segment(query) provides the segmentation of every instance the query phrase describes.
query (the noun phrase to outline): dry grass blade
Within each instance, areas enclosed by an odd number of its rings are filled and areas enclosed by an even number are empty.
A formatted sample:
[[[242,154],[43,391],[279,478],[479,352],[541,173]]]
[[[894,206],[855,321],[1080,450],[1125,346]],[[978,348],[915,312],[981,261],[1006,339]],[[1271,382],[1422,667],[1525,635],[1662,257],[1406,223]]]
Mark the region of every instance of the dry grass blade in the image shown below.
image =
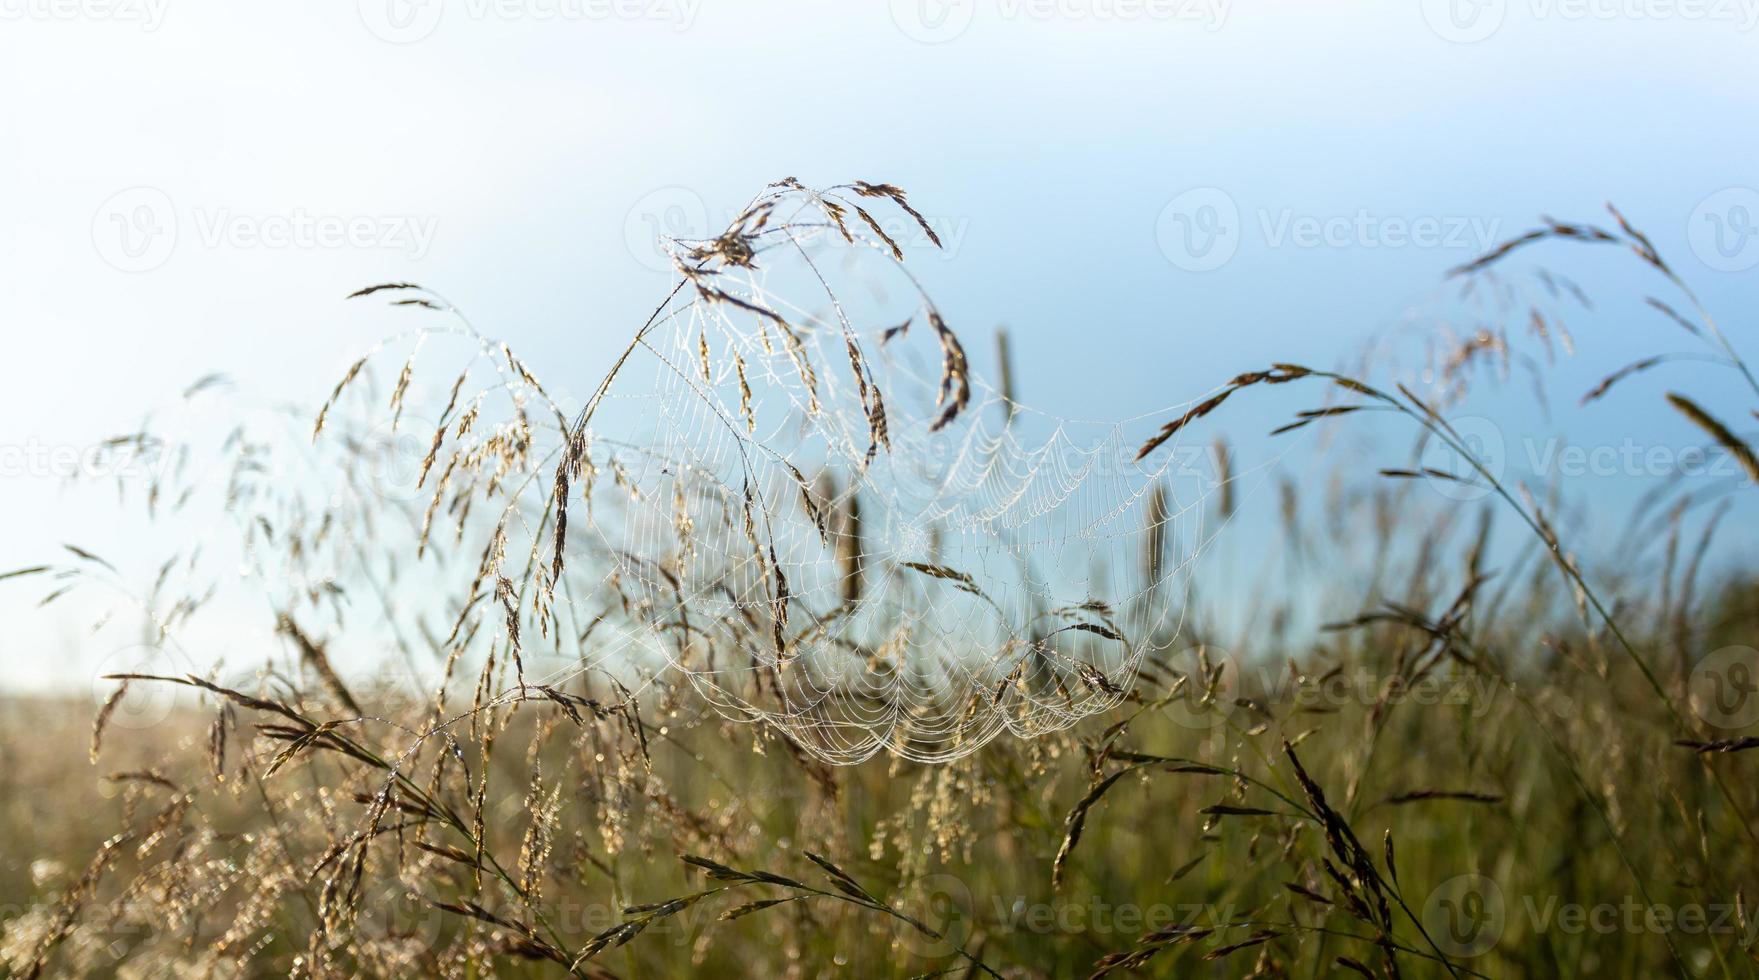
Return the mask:
[[[368,357],[361,357],[350,366],[321,407],[316,417],[311,438],[315,442],[325,427],[330,411],[343,392],[356,378],[368,363]]]
[[[1700,328],[1685,317],[1671,306],[1654,297],[1648,297],[1645,301],[1649,306],[1657,310],[1694,336],[1703,336]]]
[[[1203,959],[1211,961],[1221,959],[1236,952],[1255,947],[1280,937],[1282,933],[1269,930],[1265,930],[1256,933],[1241,941],[1220,947],[1206,954]]]
[[[280,702],[256,697],[218,685],[195,676],[175,677],[135,673],[105,674],[103,679],[125,681],[148,681],[175,684],[199,688],[225,697],[245,707],[278,714],[289,719],[308,731],[319,727],[290,707]]]
[[[83,561],[89,562],[100,566],[113,573],[117,571],[114,565],[101,557],[83,548],[70,544],[63,544],[65,549]]]
[[[347,295],[346,299],[351,299],[369,296],[382,291],[422,290],[419,285],[407,282],[391,282],[369,286],[355,291]]]
[[[971,392],[968,364],[964,350],[957,337],[946,324],[937,310],[931,308],[927,314],[942,348],[943,360],[937,405],[942,411],[931,426],[931,431],[937,431],[950,424],[969,403]]]
[[[774,593],[771,604],[773,626],[772,637],[778,658],[785,657],[788,648],[787,637],[790,595],[788,581],[778,559],[773,544],[769,549],[769,569],[774,581]]]
[[[1164,425],[1160,431],[1140,446],[1135,459],[1140,460],[1149,455],[1190,423],[1212,412],[1237,390],[1237,387],[1230,387],[1204,401],[1172,421]]]
[[[1628,377],[1648,370],[1665,361],[1663,356],[1653,356],[1640,359],[1617,370],[1608,375],[1582,397],[1579,404],[1585,405],[1602,397],[1616,384]]]
[[[1140,969],[1154,957],[1168,950],[1203,939],[1214,933],[1212,929],[1178,924],[1159,929],[1143,937],[1130,952],[1109,954],[1095,963],[1095,969],[1087,980],[1098,980],[1119,971]]]
[[[854,209],[863,221],[886,245],[894,259],[901,262],[904,258],[904,253],[898,244],[881,226],[868,211],[857,205]]]
[[[885,197],[890,199],[913,219],[937,248],[943,247],[941,240],[930,224],[906,199],[906,194],[902,189],[890,184],[875,184],[857,180],[853,186],[857,193],[866,197]]]
[[[336,700],[357,717],[364,714],[360,704],[349,691],[333,667],[323,647],[313,641],[293,619],[290,614],[282,613],[279,622],[279,628],[282,633],[292,639],[300,651],[303,661],[317,673],[324,685]]]
[[[1286,424],[1271,431],[1271,436],[1279,435],[1302,428],[1321,419],[1350,414],[1373,407],[1366,405],[1352,404],[1305,410],[1297,413],[1297,421]]]
[[[804,851],[805,856],[824,870],[831,878],[836,887],[855,898],[878,904],[878,900],[843,870],[825,858],[811,851]]]
[[[1674,392],[1669,392],[1666,397],[1670,403],[1696,425],[1707,433],[1733,456],[1751,481],[1759,483],[1759,461],[1751,448],[1724,425],[1688,397]]]
[[[881,347],[895,339],[906,336],[914,318],[906,318],[903,322],[895,326],[887,328],[881,333]]]
[[[1067,860],[1080,840],[1089,811],[1129,770],[1121,770],[1101,779],[1097,780],[1071,810],[1066,819],[1064,836],[1052,864],[1052,889],[1060,886]]]
[[[900,562],[904,567],[933,578],[949,581],[962,591],[977,595],[983,594],[971,575],[946,566],[914,561]]]
[[[1224,804],[1217,804],[1204,807],[1198,811],[1206,815],[1229,816],[1288,816],[1276,811],[1259,808],[1239,806]]]
[[[786,898],[761,900],[734,907],[722,912],[718,918],[722,921],[732,921],[753,913],[777,906],[801,900],[808,896],[791,896]]]
[[[1495,804],[1503,801],[1502,795],[1468,791],[1456,791],[1427,789],[1396,794],[1379,801],[1373,806],[1397,806],[1429,800],[1445,800],[1485,804]]]
[[[1745,751],[1759,747],[1759,737],[1751,736],[1711,741],[1676,740],[1675,745],[1690,748],[1700,753],[1729,753]]]
[[[1617,243],[1622,240],[1617,236],[1595,226],[1567,224],[1544,218],[1545,227],[1532,230],[1496,245],[1488,252],[1478,258],[1449,270],[1449,277],[1458,277],[1480,272],[1501,261],[1516,251],[1541,241],[1557,239],[1602,243]]]
[[[110,719],[122,700],[126,696],[129,684],[129,680],[123,680],[106,698],[94,717],[90,738],[89,755],[90,761],[95,763],[101,752],[104,734]]]
[[[1223,389],[1163,426],[1159,432],[1142,444],[1134,458],[1141,460],[1153,452],[1192,422],[1209,414],[1219,407],[1234,393],[1244,388],[1260,384],[1279,384],[1297,380],[1313,373],[1310,369],[1291,364],[1278,364],[1267,370],[1250,372],[1235,377]]]
[[[1424,467],[1420,469],[1384,468],[1378,471],[1380,476],[1392,479],[1437,479],[1471,485],[1478,482],[1467,477],[1430,467]]]

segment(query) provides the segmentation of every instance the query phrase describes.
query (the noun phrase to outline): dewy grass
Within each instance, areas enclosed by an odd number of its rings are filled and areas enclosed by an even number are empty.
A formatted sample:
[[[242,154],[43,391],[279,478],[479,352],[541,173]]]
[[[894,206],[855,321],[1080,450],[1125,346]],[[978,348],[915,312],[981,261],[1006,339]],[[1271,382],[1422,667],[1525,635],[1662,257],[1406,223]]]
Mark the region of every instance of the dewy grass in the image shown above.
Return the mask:
[[[143,431],[116,443],[165,457],[146,486],[118,484],[149,530],[180,515],[226,515],[237,542],[191,544],[140,569],[89,542],[0,577],[4,588],[40,588],[48,616],[79,601],[115,608],[92,636],[127,636],[91,703],[16,699],[0,717],[1,971],[15,976],[1107,976],[1754,976],[1752,730],[1759,598],[1734,513],[1759,473],[1671,480],[1641,506],[1626,540],[1604,548],[1585,527],[1601,501],[1513,485],[1477,455],[1448,414],[1485,364],[1526,343],[1574,343],[1550,311],[1520,309],[1442,353],[1434,392],[1387,364],[1388,376],[1278,364],[1085,445],[1020,400],[1019,389],[1056,381],[997,343],[1002,382],[990,386],[945,312],[921,293],[879,208],[929,226],[900,188],[860,182],[820,191],[786,180],[763,191],[720,236],[672,245],[679,283],[615,356],[579,411],[566,411],[547,380],[578,367],[530,365],[431,290],[399,281],[357,291],[412,326],[348,368],[318,410],[267,434],[241,427],[204,448]],[[1686,297],[1638,306],[1709,344],[1705,355],[1655,355],[1613,372],[1583,401],[1638,396],[1642,379],[1694,358],[1730,368],[1734,395],[1703,374],[1660,394],[1680,424],[1747,466],[1752,453],[1734,425],[1751,373],[1651,241],[1619,216],[1616,229],[1550,222],[1457,271],[1474,283],[1548,240],[1622,245]],[[1311,389],[1329,394],[1278,432],[1408,423],[1424,440],[1409,461],[1328,449],[1321,480],[1285,480],[1279,501],[1252,498],[1251,435],[1223,428],[1237,394]],[[244,567],[270,648],[209,655],[191,629]],[[1282,536],[1245,582],[1199,557],[1232,541],[1203,520]],[[903,310],[833,287],[854,255],[904,277]],[[1461,488],[1516,513],[1526,539],[1495,535],[1492,511],[1448,499]],[[1459,467],[1435,467],[1422,447],[1444,447]],[[1107,480],[1076,479],[1096,459]]]

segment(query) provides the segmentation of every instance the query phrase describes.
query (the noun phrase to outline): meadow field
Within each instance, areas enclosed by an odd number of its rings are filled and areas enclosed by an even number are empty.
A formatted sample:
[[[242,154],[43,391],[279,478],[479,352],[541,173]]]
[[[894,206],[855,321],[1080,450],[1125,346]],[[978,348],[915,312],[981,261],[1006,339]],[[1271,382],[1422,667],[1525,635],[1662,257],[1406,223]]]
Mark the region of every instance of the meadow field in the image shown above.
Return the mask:
[[[12,976],[1503,977],[1745,977],[1759,973],[1753,893],[1758,860],[1759,589],[1743,507],[1759,471],[1745,435],[1759,394],[1738,347],[1644,235],[1616,212],[1594,224],[1541,223],[1453,273],[1449,287],[1482,301],[1468,329],[1425,336],[1418,361],[1252,364],[1208,392],[1166,392],[1173,409],[1049,456],[1036,451],[1075,430],[1024,407],[1056,371],[999,356],[995,382],[974,369],[992,345],[916,289],[878,213],[918,215],[900,188],[860,182],[820,191],[785,181],[766,189],[719,238],[674,244],[679,284],[624,352],[589,351],[577,365],[528,365],[431,291],[407,282],[368,286],[349,302],[386,304],[398,327],[277,441],[253,430],[188,450],[143,427],[115,447],[174,462],[122,494],[143,526],[194,516],[230,536],[179,537],[138,573],[69,529],[65,553],[9,556],[0,586],[42,596],[44,616],[75,608],[95,650],[137,649],[104,668],[96,696],[9,698],[0,712],[0,971]],[[1655,332],[1658,352],[1558,401],[1631,398],[1676,421],[1699,452],[1628,510],[1566,481],[1530,486],[1506,476],[1452,416],[1472,392],[1528,390],[1527,364],[1595,353],[1580,324],[1595,317]],[[1289,406],[1276,439],[1308,439],[1315,462],[1248,500],[1230,447],[1266,437],[1230,421],[1245,402]],[[1631,308],[1594,308],[1556,268],[1609,263],[1647,285]],[[270,645],[237,650],[197,627],[238,590]],[[565,412],[544,384],[604,374],[589,400]],[[629,391],[634,363],[655,367],[653,388]],[[865,291],[869,267],[902,288]],[[87,617],[94,594],[122,611]],[[1214,567],[1240,537],[1232,572]]]

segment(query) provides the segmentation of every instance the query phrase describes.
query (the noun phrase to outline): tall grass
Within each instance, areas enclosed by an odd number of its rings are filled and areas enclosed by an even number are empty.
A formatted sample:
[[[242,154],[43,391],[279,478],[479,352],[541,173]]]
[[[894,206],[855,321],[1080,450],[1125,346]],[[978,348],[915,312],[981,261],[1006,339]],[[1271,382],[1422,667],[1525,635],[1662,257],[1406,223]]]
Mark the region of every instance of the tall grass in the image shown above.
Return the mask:
[[[1550,222],[1454,272],[1472,289],[1498,289],[1498,271],[1549,240],[1621,246],[1672,292],[1642,307],[1696,336],[1728,374],[1679,376],[1656,401],[1737,468],[1667,481],[1640,505],[1624,542],[1598,541],[1597,499],[1513,482],[1458,429],[1451,413],[1526,346],[1566,338],[1553,311],[1522,307],[1443,350],[1426,390],[1398,363],[1343,372],[1282,363],[1247,373],[1135,435],[1144,461],[1197,434],[1219,482],[1203,505],[1211,522],[1273,523],[1237,492],[1239,447],[1257,435],[1226,429],[1235,398],[1312,395],[1275,439],[1352,426],[1414,441],[1408,454],[1329,457],[1324,480],[1285,484],[1278,551],[1288,575],[1218,580],[1182,560],[1173,493],[1157,480],[1143,493],[1141,547],[1113,575],[1140,584],[1154,615],[1098,601],[1072,613],[1027,608],[1028,635],[1001,681],[898,721],[858,752],[838,754],[853,733],[796,710],[798,675],[835,618],[903,589],[945,588],[1000,610],[1009,602],[930,528],[918,560],[888,560],[884,508],[861,488],[865,466],[913,450],[913,431],[969,424],[986,397],[957,334],[926,296],[913,317],[869,331],[808,260],[830,311],[798,316],[730,283],[795,246],[804,228],[896,253],[871,204],[914,210],[897,187],[860,183],[819,193],[788,181],[766,192],[718,239],[675,246],[681,281],[574,413],[508,348],[486,338],[436,293],[400,282],[357,292],[437,316],[352,365],[301,437],[284,446],[233,433],[199,480],[169,466],[138,496],[147,513],[211,505],[231,515],[273,648],[207,668],[181,640],[208,600],[194,547],[170,557],[145,588],[86,546],[8,575],[10,588],[46,582],[46,604],[95,590],[129,596],[154,654],[118,662],[101,703],[19,703],[0,721],[6,914],[0,960],[10,975],[719,976],[1752,976],[1759,961],[1749,903],[1759,792],[1746,772],[1759,721],[1759,593],[1749,568],[1715,559],[1745,537],[1728,509],[1759,477],[1730,409],[1759,391],[1737,349],[1641,231]],[[629,555],[615,532],[652,490],[598,425],[626,367],[681,324],[739,324],[725,346],[692,329],[678,373],[725,387],[719,423],[760,456],[772,416],[844,422],[854,465],[778,453],[776,493],[756,479],[722,512],[661,498],[666,553]],[[893,386],[875,350],[908,340],[912,321],[925,326],[934,364],[919,393]],[[825,608],[769,528],[791,519],[817,540],[833,573]],[[691,542],[747,541],[741,564],[689,598]],[[464,370],[422,404],[420,356],[448,336],[472,351]],[[908,670],[911,650],[850,639],[837,649],[885,684]],[[1583,401],[1623,396],[1682,358],[1661,354],[1613,371]],[[999,419],[1009,428],[1038,372],[1009,363],[1003,340]],[[385,445],[412,437],[412,489],[385,493]],[[263,459],[292,451],[317,483],[288,482]],[[373,363],[398,351],[390,394],[372,387]],[[627,639],[640,622],[656,623],[665,657]],[[1308,631],[1294,610],[1318,604],[1326,624]],[[130,446],[177,452],[143,431]]]

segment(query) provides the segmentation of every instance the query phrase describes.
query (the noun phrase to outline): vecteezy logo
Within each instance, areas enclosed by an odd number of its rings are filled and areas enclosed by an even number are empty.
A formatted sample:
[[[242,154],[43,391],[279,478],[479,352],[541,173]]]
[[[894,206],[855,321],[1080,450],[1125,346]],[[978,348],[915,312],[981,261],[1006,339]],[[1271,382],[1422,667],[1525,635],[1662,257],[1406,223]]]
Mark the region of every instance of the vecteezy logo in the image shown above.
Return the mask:
[[[435,426],[427,420],[407,417],[395,421],[386,420],[374,427],[359,447],[370,489],[386,501],[403,502],[414,500],[423,495],[422,480],[423,466],[432,446]]]
[[[422,897],[421,891],[395,879],[367,885],[355,907],[354,931],[388,947],[395,948],[411,960],[419,962],[422,954],[432,951],[440,939],[446,913],[436,905]]]
[[[901,911],[927,930],[898,921],[894,928],[897,945],[916,953],[926,959],[938,959],[950,955],[970,938],[974,912],[971,892],[961,878],[948,874],[931,874],[918,879],[903,889]]]
[[[105,724],[118,729],[139,730],[151,728],[164,722],[178,709],[180,701],[193,701],[189,688],[167,681],[130,680],[126,681],[109,679],[121,675],[140,675],[177,678],[192,673],[193,669],[179,657],[159,647],[148,645],[134,645],[114,651],[101,660],[92,676],[94,703],[99,706],[110,704]],[[111,699],[120,689],[122,695],[112,704]]]
[[[1451,956],[1474,957],[1490,951],[1500,939],[1506,922],[1506,910],[1502,891],[1495,881],[1483,875],[1465,874],[1447,880],[1431,892],[1423,907],[1421,919],[1425,930],[1441,951]]]
[[[1480,499],[1494,491],[1481,469],[1500,480],[1507,464],[1506,444],[1501,431],[1489,418],[1466,416],[1448,420],[1446,429],[1451,431],[1446,438],[1432,434],[1425,446],[1420,461],[1424,477],[1437,493],[1451,500],[1472,501]]]
[[[1743,646],[1730,646],[1714,651],[1700,660],[1690,676],[1688,684],[1689,697],[1694,713],[1707,724],[1723,729],[1737,730],[1746,728],[1759,721],[1759,650]]]
[[[358,6],[360,18],[370,32],[381,39],[394,44],[409,44],[425,39],[437,28],[443,13],[443,0],[359,0]]]
[[[1507,0],[1422,0],[1421,6],[1423,17],[1433,32],[1444,40],[1455,43],[1474,43],[1488,38],[1500,28],[1506,14]]]
[[[1759,265],[1759,191],[1749,187],[1732,187],[1716,192],[1701,201],[1691,214],[1688,236],[1693,251],[1706,266],[1721,272],[1744,272]]]
[[[435,685],[424,680],[408,661],[398,657],[385,657],[371,664],[345,674],[344,688],[351,693],[367,715],[391,719],[405,718],[409,713],[433,705],[426,693]]]
[[[1156,236],[1161,252],[1175,266],[1190,272],[1207,272],[1225,265],[1234,255],[1240,242],[1241,226],[1239,210],[1231,196],[1218,188],[1204,187],[1186,191],[1173,198],[1162,210],[1157,220]]]
[[[944,516],[941,511],[952,475],[967,460],[964,440],[944,429],[932,432],[917,430],[894,434],[892,440],[903,449],[887,455],[891,509],[916,529],[925,529]]]
[[[625,218],[625,241],[630,254],[643,265],[656,271],[671,271],[673,263],[668,246],[671,241],[705,240],[710,234],[707,207],[700,195],[685,187],[671,186],[651,191],[635,203]]]
[[[156,188],[142,186],[123,190],[111,196],[95,212],[91,225],[92,241],[100,257],[114,268],[126,272],[146,272],[157,268],[169,259],[176,245],[178,226],[176,210],[168,194]]]
[[[931,44],[943,43],[959,37],[970,26],[975,12],[976,0],[890,0],[890,11],[894,23],[903,34],[920,43]]]

